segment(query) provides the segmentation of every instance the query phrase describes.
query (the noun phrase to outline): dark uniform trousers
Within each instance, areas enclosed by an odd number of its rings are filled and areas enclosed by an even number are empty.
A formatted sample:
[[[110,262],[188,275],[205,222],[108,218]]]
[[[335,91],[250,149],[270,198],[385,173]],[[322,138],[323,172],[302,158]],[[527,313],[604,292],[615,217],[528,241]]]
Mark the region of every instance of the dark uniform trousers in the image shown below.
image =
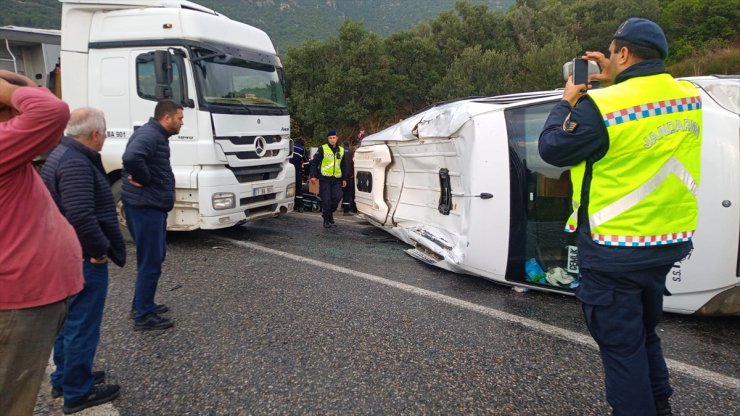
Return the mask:
[[[300,166],[294,165],[295,175],[295,183],[296,189],[295,187],[294,209],[303,209],[303,188],[302,169]]]
[[[656,328],[662,315],[666,276],[673,264],[669,264],[641,270],[625,272],[607,272],[585,269],[581,270],[582,282],[576,293],[578,299],[583,302],[583,311],[589,331],[598,344],[604,367],[607,402],[612,406],[614,415],[655,415],[654,398],[668,397],[673,393],[668,378],[668,372]]]
[[[344,213],[353,212],[357,212],[355,201],[355,183],[354,178],[349,178],[347,181],[347,186],[343,189],[342,204],[342,208]]]
[[[325,221],[333,221],[333,213],[338,207],[343,194],[341,184],[342,186],[342,178],[324,177],[320,177],[320,195],[322,207],[322,216]]]

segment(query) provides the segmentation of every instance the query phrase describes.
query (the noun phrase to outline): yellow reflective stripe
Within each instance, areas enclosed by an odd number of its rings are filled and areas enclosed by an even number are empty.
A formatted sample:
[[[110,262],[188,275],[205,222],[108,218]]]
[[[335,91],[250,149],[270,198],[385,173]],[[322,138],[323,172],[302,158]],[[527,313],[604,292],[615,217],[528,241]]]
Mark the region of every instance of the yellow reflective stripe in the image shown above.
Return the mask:
[[[655,175],[638,188],[611,204],[603,208],[597,212],[589,216],[590,227],[593,229],[623,213],[641,201],[656,189],[667,179],[670,174],[673,174],[688,188],[692,195],[696,196],[696,182],[690,173],[678,159],[671,157]]]

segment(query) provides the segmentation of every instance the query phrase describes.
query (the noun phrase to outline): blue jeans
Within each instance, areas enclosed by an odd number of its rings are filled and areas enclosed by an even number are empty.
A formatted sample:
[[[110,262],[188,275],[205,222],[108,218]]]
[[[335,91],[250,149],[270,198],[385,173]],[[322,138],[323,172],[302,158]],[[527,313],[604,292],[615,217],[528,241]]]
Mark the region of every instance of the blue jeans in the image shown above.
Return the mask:
[[[53,359],[57,369],[51,375],[52,386],[63,388],[65,401],[74,401],[87,395],[93,386],[92,370],[94,358],[100,337],[100,328],[107,294],[109,277],[108,264],[93,264],[86,258],[83,265],[83,271],[85,283],[82,290],[76,295],[69,299],[67,317],[63,327],[55,339]]]
[[[52,304],[32,308],[11,310],[0,310],[0,415],[32,415],[54,340],[63,323],[67,308],[66,299]]]
[[[609,272],[581,269],[582,282],[575,295],[583,302],[583,311],[588,328],[599,347],[605,374],[606,397],[613,410],[613,415],[655,415],[654,399],[660,397],[670,397],[673,391],[670,385],[668,371],[656,327],[661,319],[666,276],[672,265],[665,265],[642,270],[623,272]]]
[[[155,296],[158,283],[161,273],[161,268],[166,256],[166,233],[167,213],[157,209],[137,207],[124,204],[125,211],[128,228],[136,244],[137,274],[133,302],[133,306],[135,310],[135,319],[140,319],[153,312],[155,308]]]

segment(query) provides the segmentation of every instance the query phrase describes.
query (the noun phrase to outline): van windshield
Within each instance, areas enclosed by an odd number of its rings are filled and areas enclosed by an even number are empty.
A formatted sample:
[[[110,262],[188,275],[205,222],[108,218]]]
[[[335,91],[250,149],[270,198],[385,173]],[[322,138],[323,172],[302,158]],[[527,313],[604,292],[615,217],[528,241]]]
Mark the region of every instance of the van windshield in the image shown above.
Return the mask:
[[[203,49],[199,49],[195,51],[196,58],[193,64],[195,74],[199,84],[201,99],[207,104],[246,107],[253,107],[286,108],[286,103],[282,68],[269,64],[254,62],[239,58],[226,55],[218,55],[211,51]]]

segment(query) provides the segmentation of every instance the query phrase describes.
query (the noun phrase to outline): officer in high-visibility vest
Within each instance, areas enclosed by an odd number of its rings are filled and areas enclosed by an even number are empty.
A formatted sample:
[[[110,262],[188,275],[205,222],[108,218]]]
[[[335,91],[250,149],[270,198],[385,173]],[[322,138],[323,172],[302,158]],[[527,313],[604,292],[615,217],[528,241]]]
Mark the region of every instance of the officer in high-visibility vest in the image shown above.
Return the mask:
[[[583,58],[598,62],[602,72],[589,78],[611,86],[588,90],[586,85],[574,85],[571,77],[566,84],[562,100],[552,109],[539,139],[539,153],[545,161],[557,166],[571,166],[574,214],[566,221],[566,231],[578,232],[578,261],[582,281],[575,295],[582,303],[587,327],[599,346],[605,373],[606,396],[614,415],[672,415],[668,399],[673,392],[656,327],[661,317],[666,276],[673,264],[690,254],[698,217],[696,195],[700,179],[700,153],[702,122],[701,99],[697,88],[689,82],[676,81],[667,73],[663,63],[669,50],[666,39],[659,25],[646,19],[630,18],[618,28],[609,47],[609,58],[598,52],[586,52]]]
[[[324,228],[332,228],[335,224],[333,213],[337,208],[342,198],[342,188],[347,187],[347,176],[349,171],[348,158],[344,148],[338,145],[338,137],[335,129],[330,129],[327,134],[327,143],[323,145],[319,148],[311,162],[310,182],[319,181],[320,189],[319,195],[321,199],[323,223]]]

